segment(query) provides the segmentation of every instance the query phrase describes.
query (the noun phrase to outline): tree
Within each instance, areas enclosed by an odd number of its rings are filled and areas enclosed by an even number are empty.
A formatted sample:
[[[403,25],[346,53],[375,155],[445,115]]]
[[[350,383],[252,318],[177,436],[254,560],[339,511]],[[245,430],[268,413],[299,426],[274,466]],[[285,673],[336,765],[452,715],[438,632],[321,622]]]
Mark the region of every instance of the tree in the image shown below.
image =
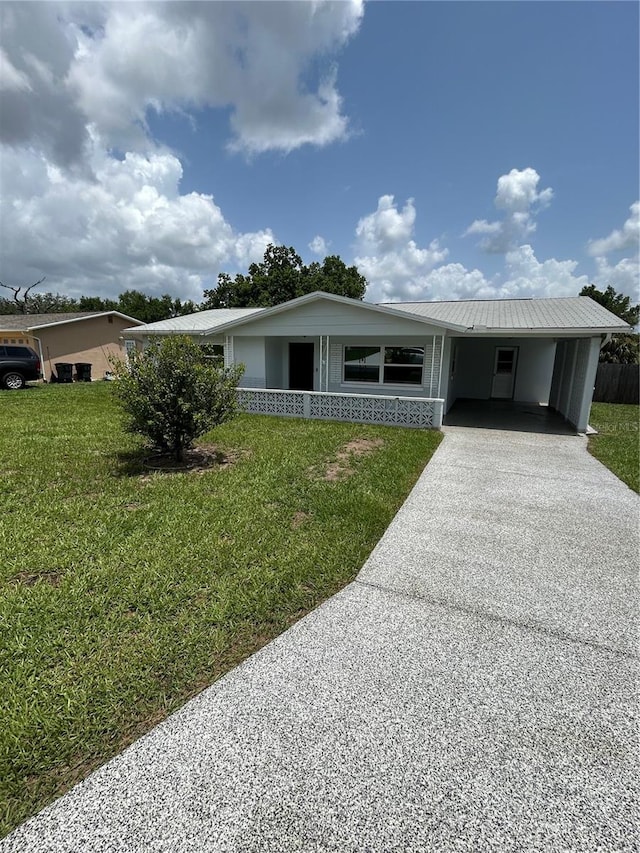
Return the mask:
[[[640,359],[640,340],[639,336],[636,332],[635,334],[616,334],[600,349],[599,362],[619,364],[638,364]]]
[[[35,313],[28,311],[29,299],[29,294],[32,289],[42,284],[46,277],[43,277],[27,287],[23,286],[14,287],[0,282],[0,287],[13,292],[13,297],[10,299],[3,299],[2,303],[9,303],[9,305],[4,305],[4,312],[10,314],[18,314]]]
[[[237,274],[233,280],[228,273],[219,273],[217,288],[204,291],[205,301],[200,308],[206,309],[240,307],[267,307],[279,304],[311,292],[319,290],[359,299],[363,298],[367,284],[366,279],[360,274],[355,266],[347,267],[339,256],[327,256],[321,266],[317,261],[306,267],[293,247],[270,245],[265,250],[263,262],[251,264],[247,275]]]
[[[191,301],[182,303],[180,299],[173,299],[169,294],[165,294],[160,297],[153,297],[135,290],[129,290],[119,295],[116,310],[147,323],[163,320],[195,312],[199,308]]]
[[[316,262],[312,263],[307,269],[309,280],[304,292],[311,292],[319,290],[356,299],[363,299],[367,285],[366,279],[358,271],[356,266],[347,267],[339,256],[332,255],[326,257],[321,265]]]
[[[161,453],[170,454],[178,461],[183,461],[185,452],[196,438],[233,417],[236,405],[236,388],[243,371],[242,367],[224,368],[216,365],[206,357],[200,346],[185,336],[170,336],[154,341],[141,353],[134,353],[128,362],[114,360],[114,371],[116,375],[115,394],[125,414],[125,429],[129,432],[142,435]]]
[[[600,291],[593,284],[582,288],[579,296],[588,296],[627,323],[632,326],[636,326],[640,318],[640,304],[632,305],[630,297],[615,291],[612,285],[608,285],[605,291]],[[635,364],[639,363],[639,337],[637,333],[613,334],[611,339],[600,350],[599,361],[604,363]]]
[[[579,295],[589,297],[600,304],[625,322],[632,326],[636,326],[640,318],[640,304],[632,305],[630,297],[616,292],[612,286],[608,285],[605,291],[600,291],[592,284],[582,288]]]

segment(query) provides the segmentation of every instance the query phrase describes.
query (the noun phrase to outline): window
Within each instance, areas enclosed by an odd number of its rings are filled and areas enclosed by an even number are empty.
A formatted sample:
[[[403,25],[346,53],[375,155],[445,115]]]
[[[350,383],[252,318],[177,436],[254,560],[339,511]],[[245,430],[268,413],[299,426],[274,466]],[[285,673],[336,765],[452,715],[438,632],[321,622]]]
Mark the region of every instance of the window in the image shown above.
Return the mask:
[[[381,349],[378,347],[358,347],[346,346],[344,349],[344,381],[349,383],[350,381],[379,383]]]
[[[125,352],[128,360],[135,354],[137,348],[136,346],[136,342],[132,340],[124,340],[125,348]]]
[[[211,360],[216,366],[223,367],[224,365],[224,347],[220,344],[202,344],[201,346],[203,351],[204,357]]]
[[[421,385],[424,359],[424,347],[386,346],[386,347],[344,346],[344,369],[343,374],[344,382],[361,382],[390,385]]]

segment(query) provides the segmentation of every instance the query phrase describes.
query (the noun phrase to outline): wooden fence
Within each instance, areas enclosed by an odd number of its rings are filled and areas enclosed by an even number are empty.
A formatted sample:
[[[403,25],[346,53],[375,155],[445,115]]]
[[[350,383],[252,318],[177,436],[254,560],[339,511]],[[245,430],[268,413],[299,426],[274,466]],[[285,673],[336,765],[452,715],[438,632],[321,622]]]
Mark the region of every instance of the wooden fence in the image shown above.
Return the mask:
[[[625,364],[600,363],[598,367],[593,400],[597,402],[639,404],[640,370],[640,365]]]

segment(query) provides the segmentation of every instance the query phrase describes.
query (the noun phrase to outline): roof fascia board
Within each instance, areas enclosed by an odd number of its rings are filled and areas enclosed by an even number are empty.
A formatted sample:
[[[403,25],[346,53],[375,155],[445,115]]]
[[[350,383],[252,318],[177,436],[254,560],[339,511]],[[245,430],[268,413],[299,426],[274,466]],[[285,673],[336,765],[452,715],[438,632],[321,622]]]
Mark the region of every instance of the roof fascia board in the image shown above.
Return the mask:
[[[551,328],[533,328],[499,329],[493,328],[481,329],[468,329],[461,337],[475,337],[479,338],[488,337],[575,337],[594,336],[607,333],[615,334],[628,331],[629,326],[619,327],[573,327]]]
[[[104,316],[116,316],[139,325],[144,325],[143,321],[140,321],[116,311],[109,311],[105,312],[98,312],[81,317],[78,317],[44,324],[34,325],[27,327],[30,330],[38,330],[60,325],[84,321]]]

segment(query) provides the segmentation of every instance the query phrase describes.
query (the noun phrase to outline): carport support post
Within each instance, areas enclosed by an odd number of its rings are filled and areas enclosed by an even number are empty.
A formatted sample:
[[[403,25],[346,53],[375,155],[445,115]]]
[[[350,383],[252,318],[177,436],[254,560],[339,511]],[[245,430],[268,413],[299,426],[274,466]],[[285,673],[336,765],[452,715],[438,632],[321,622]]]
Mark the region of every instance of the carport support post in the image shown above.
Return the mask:
[[[590,347],[588,356],[583,389],[583,393],[578,420],[577,427],[578,432],[585,432],[587,428],[593,396],[600,351],[602,341],[601,337],[592,337],[590,340]]]

